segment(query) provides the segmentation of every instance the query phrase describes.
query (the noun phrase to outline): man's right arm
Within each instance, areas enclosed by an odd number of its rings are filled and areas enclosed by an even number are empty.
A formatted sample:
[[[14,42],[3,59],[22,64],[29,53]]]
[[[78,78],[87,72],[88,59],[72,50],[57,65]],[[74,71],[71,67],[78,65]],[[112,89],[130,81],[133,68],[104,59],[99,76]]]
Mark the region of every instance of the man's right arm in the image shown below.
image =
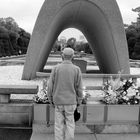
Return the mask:
[[[77,95],[77,104],[80,105],[81,105],[83,97],[83,87],[82,74],[80,68],[78,70],[77,82],[76,85],[77,91],[76,89],[77,93],[76,92]]]

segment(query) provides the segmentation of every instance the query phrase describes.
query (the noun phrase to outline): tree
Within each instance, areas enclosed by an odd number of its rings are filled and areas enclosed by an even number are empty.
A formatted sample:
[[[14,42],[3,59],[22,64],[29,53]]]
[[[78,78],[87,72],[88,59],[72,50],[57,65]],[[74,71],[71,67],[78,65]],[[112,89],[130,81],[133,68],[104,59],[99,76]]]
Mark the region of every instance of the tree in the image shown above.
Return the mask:
[[[132,54],[132,58],[136,59],[140,59],[140,32],[137,36],[135,45],[134,46],[134,50]]]
[[[134,51],[134,47],[136,42],[136,37],[129,37],[129,39],[127,41],[128,45],[129,57],[132,58],[132,55]]]
[[[23,29],[18,26],[18,25],[12,17],[7,17],[9,18],[0,18],[0,57],[2,56],[6,56],[21,54],[25,54],[27,51],[28,46],[30,39],[30,34]]]
[[[137,57],[135,56],[139,54],[137,53],[136,52],[137,49],[134,49],[134,47],[136,43],[138,34],[139,34],[139,28],[133,25],[129,25],[125,30],[126,32],[126,36],[128,45],[129,57],[132,59]]]
[[[68,38],[67,45],[69,46],[73,49],[75,49],[76,42],[76,38],[70,38],[69,40]]]
[[[17,40],[17,44],[20,48],[19,47],[20,54],[26,54],[29,43],[30,39],[30,34],[25,31],[24,29],[20,28],[19,34],[19,38]]]
[[[79,52],[84,51],[85,53],[92,54],[93,53],[90,47],[89,43],[85,42],[77,42],[75,46],[75,50]]]
[[[19,39],[19,34],[15,32],[11,31],[9,31],[9,35],[10,41],[14,51],[14,54],[17,55],[19,54],[19,49],[20,51],[18,44],[17,43],[18,37]]]
[[[52,49],[54,52],[61,51],[61,47],[60,44],[61,44],[58,40],[58,38],[53,45],[53,48]]]
[[[0,26],[2,26],[6,28],[6,29],[10,31],[19,32],[20,29],[18,25],[12,17],[8,17],[6,18],[0,18]]]
[[[87,43],[83,43],[83,46],[85,51],[84,52],[89,54],[93,54],[93,53],[89,44],[90,43],[85,42]]]
[[[135,37],[136,39],[137,33],[137,28],[135,26],[132,25],[128,26],[128,28],[126,28],[125,32],[126,30],[126,34],[127,40],[131,37]]]

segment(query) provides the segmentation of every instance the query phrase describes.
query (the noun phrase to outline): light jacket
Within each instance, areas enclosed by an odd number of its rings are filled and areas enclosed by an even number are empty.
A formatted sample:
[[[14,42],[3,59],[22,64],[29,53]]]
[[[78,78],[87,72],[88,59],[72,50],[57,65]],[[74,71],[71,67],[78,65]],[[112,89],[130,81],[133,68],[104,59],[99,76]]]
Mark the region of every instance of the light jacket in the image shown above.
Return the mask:
[[[53,68],[51,73],[50,78],[48,82],[48,95],[50,100],[56,105],[72,105],[77,104],[77,100],[78,102],[79,103],[82,99],[83,95],[83,91],[82,78],[81,71],[79,67],[75,65],[70,61],[66,60],[65,60],[60,64],[59,64]]]

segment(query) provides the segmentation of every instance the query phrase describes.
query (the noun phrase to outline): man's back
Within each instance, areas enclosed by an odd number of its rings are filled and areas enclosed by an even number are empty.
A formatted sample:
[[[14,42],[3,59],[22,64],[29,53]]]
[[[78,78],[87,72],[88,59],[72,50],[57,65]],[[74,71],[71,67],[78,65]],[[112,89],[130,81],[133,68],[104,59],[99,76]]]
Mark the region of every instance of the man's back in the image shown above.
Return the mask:
[[[53,100],[54,104],[60,105],[65,104],[63,105],[77,104],[76,97],[81,96],[82,98],[82,85],[81,73],[80,68],[74,65],[73,65],[71,61],[63,61],[61,64],[57,65],[54,69],[54,77],[52,77],[56,80],[54,80],[53,95]],[[78,91],[80,90],[81,92]]]

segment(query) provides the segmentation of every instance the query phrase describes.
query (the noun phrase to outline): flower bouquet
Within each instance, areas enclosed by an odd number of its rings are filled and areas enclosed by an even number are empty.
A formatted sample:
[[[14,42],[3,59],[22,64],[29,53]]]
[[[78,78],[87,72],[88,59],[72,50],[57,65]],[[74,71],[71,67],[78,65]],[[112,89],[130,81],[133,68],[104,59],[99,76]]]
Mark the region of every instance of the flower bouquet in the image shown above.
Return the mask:
[[[87,91],[82,100],[82,104],[87,104],[88,98],[92,97],[91,96]]]
[[[39,104],[45,104],[49,103],[49,101],[47,93],[47,80],[49,79],[43,79],[42,82],[42,89],[38,91],[40,92],[36,93],[38,94],[33,97],[34,102],[38,103]]]
[[[45,104],[49,103],[49,100],[47,94],[47,90],[45,89],[41,89],[38,93],[38,94],[33,97],[34,102],[39,103],[37,104],[41,103],[39,104]]]
[[[106,104],[139,104],[140,102],[140,93],[139,88],[137,84],[137,79],[135,78],[121,79],[120,77],[113,79],[111,76],[110,79],[107,80],[103,85],[104,97],[100,101]]]

